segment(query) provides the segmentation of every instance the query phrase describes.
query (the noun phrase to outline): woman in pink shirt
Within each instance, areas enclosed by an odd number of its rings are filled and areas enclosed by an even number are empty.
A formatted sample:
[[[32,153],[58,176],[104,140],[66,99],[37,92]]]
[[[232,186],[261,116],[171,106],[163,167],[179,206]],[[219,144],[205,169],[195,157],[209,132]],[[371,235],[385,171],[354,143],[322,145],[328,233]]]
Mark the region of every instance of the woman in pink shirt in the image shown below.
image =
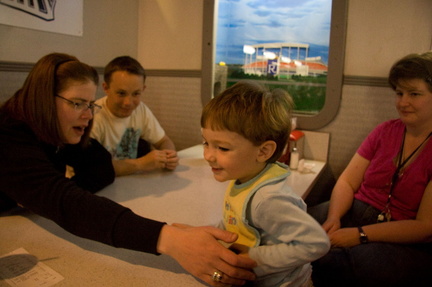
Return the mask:
[[[432,159],[432,51],[422,54],[411,54],[396,62],[390,70],[389,83],[396,94],[395,103],[400,118],[383,123],[374,129],[361,145],[336,183],[329,202],[310,208],[309,213],[320,222],[331,240],[332,248],[327,255],[313,263],[313,272],[314,286],[432,286],[432,277],[429,270],[432,263]]]

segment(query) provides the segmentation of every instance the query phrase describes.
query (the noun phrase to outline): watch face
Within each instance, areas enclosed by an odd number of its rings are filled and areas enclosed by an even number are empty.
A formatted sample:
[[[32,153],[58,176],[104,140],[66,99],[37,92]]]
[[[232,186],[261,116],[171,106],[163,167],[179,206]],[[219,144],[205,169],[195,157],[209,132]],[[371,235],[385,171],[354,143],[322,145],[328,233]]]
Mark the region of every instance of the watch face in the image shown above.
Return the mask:
[[[363,230],[361,226],[358,227],[359,235],[360,235],[359,239],[362,244],[364,243],[368,243],[368,238],[366,234]]]

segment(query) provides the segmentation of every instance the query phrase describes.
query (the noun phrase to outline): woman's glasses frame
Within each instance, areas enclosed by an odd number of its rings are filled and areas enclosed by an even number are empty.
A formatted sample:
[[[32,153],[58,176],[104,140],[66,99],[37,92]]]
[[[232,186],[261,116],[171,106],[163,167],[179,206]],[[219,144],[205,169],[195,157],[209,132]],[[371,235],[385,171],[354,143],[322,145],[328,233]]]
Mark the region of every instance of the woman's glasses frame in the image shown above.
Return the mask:
[[[74,109],[79,112],[84,112],[90,109],[93,114],[96,111],[101,109],[102,107],[94,103],[90,103],[88,104],[84,102],[76,102],[65,98],[59,95],[56,95],[56,97],[60,98],[66,101],[72,105],[73,105]]]

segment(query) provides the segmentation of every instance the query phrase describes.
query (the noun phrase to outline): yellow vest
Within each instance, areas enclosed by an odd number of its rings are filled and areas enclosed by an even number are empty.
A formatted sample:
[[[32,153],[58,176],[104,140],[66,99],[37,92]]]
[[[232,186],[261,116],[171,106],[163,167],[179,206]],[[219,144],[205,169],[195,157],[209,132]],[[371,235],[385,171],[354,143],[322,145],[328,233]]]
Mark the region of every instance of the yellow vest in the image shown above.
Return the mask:
[[[286,165],[277,163],[267,165],[265,169],[256,177],[245,184],[235,187],[235,180],[231,181],[225,193],[223,212],[223,218],[225,230],[238,234],[238,238],[235,243],[241,244],[250,247],[255,247],[260,245],[260,235],[257,229],[249,225],[246,216],[246,211],[249,201],[258,189],[266,185],[273,184],[285,179],[290,173],[286,168]]]

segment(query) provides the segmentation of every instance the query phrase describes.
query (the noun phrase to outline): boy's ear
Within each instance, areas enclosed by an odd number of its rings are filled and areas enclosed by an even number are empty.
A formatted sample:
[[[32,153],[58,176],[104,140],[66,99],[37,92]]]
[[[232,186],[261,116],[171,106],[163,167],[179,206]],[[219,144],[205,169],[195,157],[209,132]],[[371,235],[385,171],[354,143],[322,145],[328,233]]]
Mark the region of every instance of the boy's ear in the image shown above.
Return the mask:
[[[257,160],[260,162],[265,162],[270,158],[272,157],[275,151],[277,146],[276,142],[272,141],[273,140],[269,140],[261,144],[258,155]]]
[[[109,87],[107,83],[105,81],[102,83],[102,87],[105,92],[106,92],[106,91]]]

